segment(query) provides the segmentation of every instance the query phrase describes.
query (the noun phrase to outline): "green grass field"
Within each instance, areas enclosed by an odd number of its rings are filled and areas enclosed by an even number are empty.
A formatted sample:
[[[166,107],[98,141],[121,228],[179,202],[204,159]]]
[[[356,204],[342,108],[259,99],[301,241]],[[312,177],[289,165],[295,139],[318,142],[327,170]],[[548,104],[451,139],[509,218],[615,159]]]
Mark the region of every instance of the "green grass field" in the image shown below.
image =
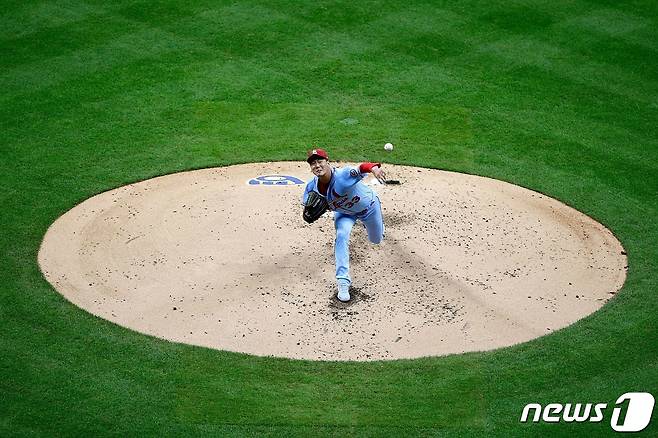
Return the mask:
[[[608,415],[603,423],[520,424],[521,411],[526,403],[613,402],[626,391],[658,392],[658,4],[648,0],[624,1],[580,0],[484,2],[268,1],[27,1],[4,0],[0,16],[1,230],[0,299],[0,436],[199,435],[519,436],[524,435],[591,436],[612,435]],[[509,181],[556,197],[610,227],[628,251],[629,269],[625,288],[603,309],[568,328],[531,342],[492,352],[404,361],[364,363],[323,363],[255,357],[174,344],[138,334],[87,314],[63,299],[42,277],[35,258],[46,228],[65,211],[94,194],[138,180],[189,169],[256,161],[302,160],[311,145],[327,146],[333,156],[348,160],[378,160],[478,174]],[[646,435],[658,435],[657,412]],[[383,155],[386,140],[396,144],[394,153]]]

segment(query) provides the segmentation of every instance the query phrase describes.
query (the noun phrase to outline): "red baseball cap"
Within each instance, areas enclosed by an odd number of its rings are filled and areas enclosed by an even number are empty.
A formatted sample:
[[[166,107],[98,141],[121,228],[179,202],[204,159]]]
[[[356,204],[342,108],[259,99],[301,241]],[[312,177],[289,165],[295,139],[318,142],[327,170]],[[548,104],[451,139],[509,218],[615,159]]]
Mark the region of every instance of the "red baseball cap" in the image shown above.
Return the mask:
[[[324,159],[329,160],[329,157],[326,151],[322,149],[313,149],[309,151],[308,152],[308,156],[307,161],[309,164],[312,160],[316,159],[316,157]]]

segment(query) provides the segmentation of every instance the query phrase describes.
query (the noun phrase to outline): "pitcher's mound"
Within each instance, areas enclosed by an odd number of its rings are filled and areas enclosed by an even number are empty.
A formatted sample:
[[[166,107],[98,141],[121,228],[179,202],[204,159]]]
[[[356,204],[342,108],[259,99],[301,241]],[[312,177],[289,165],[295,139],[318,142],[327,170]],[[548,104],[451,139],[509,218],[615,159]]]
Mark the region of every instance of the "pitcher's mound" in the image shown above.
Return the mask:
[[[48,230],[39,253],[39,264],[49,282],[71,302],[98,316],[140,332],[175,341],[231,351],[305,359],[344,360],[368,360],[422,357],[503,347],[536,338],[566,326],[600,308],[621,287],[625,279],[626,256],[618,240],[599,223],[560,202],[527,189],[483,177],[427,169],[385,165],[389,177],[401,181],[400,185],[374,186],[382,201],[386,231],[383,244],[371,246],[359,221],[352,232],[351,246],[352,301],[346,304],[335,300],[333,241],[335,234],[330,213],[311,226],[302,221],[301,197],[305,182],[311,175],[305,162],[280,162],[242,165],[172,174],[112,190],[89,199],[60,217]]]

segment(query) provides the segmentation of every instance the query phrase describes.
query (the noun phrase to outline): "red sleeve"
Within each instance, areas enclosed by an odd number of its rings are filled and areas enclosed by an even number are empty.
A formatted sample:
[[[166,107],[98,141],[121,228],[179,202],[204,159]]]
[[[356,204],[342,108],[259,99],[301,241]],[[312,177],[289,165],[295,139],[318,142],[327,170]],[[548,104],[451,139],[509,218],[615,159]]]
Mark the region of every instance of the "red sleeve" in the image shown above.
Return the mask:
[[[381,163],[373,163],[368,162],[360,164],[359,169],[361,173],[369,173],[371,172],[373,167],[381,167]]]

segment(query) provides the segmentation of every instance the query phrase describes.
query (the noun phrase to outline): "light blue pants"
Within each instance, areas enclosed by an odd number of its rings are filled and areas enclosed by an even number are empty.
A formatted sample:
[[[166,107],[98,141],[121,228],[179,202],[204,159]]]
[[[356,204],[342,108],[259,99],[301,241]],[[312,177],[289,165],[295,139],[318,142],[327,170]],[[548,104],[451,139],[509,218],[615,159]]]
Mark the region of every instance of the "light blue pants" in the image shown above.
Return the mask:
[[[336,232],[335,249],[336,277],[337,281],[351,283],[351,278],[349,274],[349,240],[353,226],[358,219],[362,221],[367,231],[369,241],[374,244],[378,244],[382,241],[384,234],[384,226],[380,200],[376,197],[374,203],[363,217],[355,215],[350,215],[338,212],[334,212],[334,219]]]

